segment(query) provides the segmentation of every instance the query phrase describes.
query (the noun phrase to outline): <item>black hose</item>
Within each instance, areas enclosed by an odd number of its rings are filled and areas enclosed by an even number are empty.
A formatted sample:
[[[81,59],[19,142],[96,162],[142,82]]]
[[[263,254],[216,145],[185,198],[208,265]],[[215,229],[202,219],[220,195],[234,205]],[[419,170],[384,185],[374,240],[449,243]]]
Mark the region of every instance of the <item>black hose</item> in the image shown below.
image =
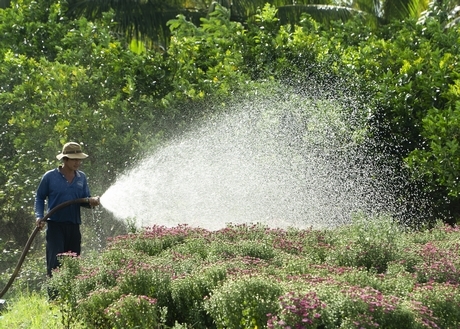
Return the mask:
[[[41,229],[39,226],[36,226],[34,230],[28,240],[14,271],[10,279],[6,285],[0,293],[0,298],[6,293],[14,281],[17,276],[27,254],[33,241],[37,234]],[[49,211],[41,220],[42,222],[46,221],[49,217],[57,211],[68,206],[72,204],[79,203],[88,203],[88,198],[80,198],[78,199],[70,200],[62,203],[58,205]]]

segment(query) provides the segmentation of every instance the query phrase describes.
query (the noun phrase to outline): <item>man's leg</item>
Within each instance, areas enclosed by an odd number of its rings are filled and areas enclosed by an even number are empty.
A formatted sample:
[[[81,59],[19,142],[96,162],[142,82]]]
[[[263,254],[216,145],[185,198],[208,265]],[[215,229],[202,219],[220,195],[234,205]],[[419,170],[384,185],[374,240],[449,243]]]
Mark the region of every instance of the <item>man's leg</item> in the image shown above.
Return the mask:
[[[59,262],[57,258],[57,254],[65,252],[64,247],[64,236],[62,228],[62,224],[56,223],[49,220],[47,224],[46,237],[46,250],[47,270],[47,274],[50,278],[52,275],[52,270],[59,266]]]
[[[80,255],[81,251],[81,238],[80,225],[78,224],[70,224],[70,223],[65,225],[65,231],[66,229],[64,246],[65,248],[65,252],[71,252],[77,254],[75,255]]]

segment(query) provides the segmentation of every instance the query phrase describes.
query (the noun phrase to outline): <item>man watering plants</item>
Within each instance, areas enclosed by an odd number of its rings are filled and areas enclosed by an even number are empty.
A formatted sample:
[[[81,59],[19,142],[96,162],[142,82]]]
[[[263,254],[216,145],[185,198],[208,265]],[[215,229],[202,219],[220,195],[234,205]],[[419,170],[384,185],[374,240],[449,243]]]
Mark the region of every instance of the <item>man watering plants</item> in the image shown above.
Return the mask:
[[[71,252],[79,255],[81,251],[81,236],[80,229],[81,219],[80,206],[94,207],[100,204],[99,197],[91,197],[86,175],[79,168],[83,159],[88,158],[87,154],[83,153],[80,144],[73,142],[69,142],[64,145],[61,153],[56,156],[58,160],[62,160],[62,164],[57,168],[49,171],[44,174],[37,189],[35,199],[35,207],[36,225],[42,229],[46,224],[43,220],[45,209],[45,200],[48,199],[48,211],[61,204],[70,200],[83,199],[85,203],[74,203],[57,211],[48,218],[46,222],[47,226],[46,233],[46,249],[47,275],[51,278],[52,270],[60,266],[56,255],[66,252]]]

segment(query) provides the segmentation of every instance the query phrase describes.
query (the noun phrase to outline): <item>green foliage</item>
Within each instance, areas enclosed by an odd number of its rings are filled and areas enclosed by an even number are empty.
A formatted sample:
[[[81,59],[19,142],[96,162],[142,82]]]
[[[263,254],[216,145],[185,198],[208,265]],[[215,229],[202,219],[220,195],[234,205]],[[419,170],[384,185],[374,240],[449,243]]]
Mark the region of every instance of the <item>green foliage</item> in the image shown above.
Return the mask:
[[[347,238],[346,240],[336,241],[334,250],[331,250],[329,257],[330,260],[340,266],[349,266],[352,264],[359,267],[364,267],[368,270],[374,270],[380,273],[384,273],[387,269],[387,265],[391,262],[400,258],[401,252],[401,246],[402,230],[389,218],[379,218],[371,219],[361,216],[356,218],[353,224],[348,227],[341,228]]]
[[[87,297],[83,298],[79,301],[78,310],[73,310],[78,313],[79,317],[86,327],[91,328],[100,328],[109,327],[111,323],[110,319],[105,311],[112,303],[120,298],[122,294],[116,289],[109,289],[99,288],[92,291]]]
[[[118,237],[111,242],[108,248],[87,258],[63,257],[63,267],[55,272],[48,286],[58,292],[56,302],[65,326],[81,324],[88,328],[145,326],[146,321],[158,327],[233,328],[283,328],[309,324],[311,328],[353,328],[358,324],[365,328],[422,328],[424,322],[446,328],[458,326],[460,315],[455,311],[458,304],[458,274],[455,268],[460,268],[458,248],[459,229],[441,225],[420,231],[406,230],[386,218],[381,219],[358,217],[350,226],[324,230],[272,229],[259,225],[232,225],[218,231],[209,231],[181,226],[171,228],[153,227],[148,235],[144,232]],[[149,254],[149,243],[137,244],[139,236],[153,241],[158,246],[163,239],[168,247]],[[352,252],[345,250],[348,243],[358,251]],[[365,248],[372,252],[365,256]],[[319,255],[310,255],[316,250]]]
[[[187,323],[194,324],[195,327],[208,327],[213,325],[204,307],[205,302],[213,290],[221,284],[226,278],[227,272],[224,266],[213,265],[205,268],[196,268],[188,275],[179,277],[171,282],[171,295],[175,308],[170,310],[175,316],[175,320],[181,323]]]
[[[121,296],[119,300],[111,304],[105,311],[110,321],[110,327],[118,329],[137,328],[162,328],[159,311],[156,305],[156,300],[150,298],[142,295],[133,295],[129,294]]]
[[[459,291],[459,285],[446,282],[444,283],[436,283],[432,282],[417,286],[411,294],[414,301],[413,306],[415,308],[419,308],[425,311],[425,316],[434,322],[438,323],[440,328],[454,328],[460,326],[460,310],[458,306],[460,304]]]
[[[255,328],[264,327],[267,322],[267,314],[276,312],[277,308],[276,298],[281,295],[282,289],[280,285],[274,282],[273,278],[258,276],[254,277],[242,278],[226,282],[221,286],[214,290],[208,301],[206,302],[205,307],[212,317],[217,328]]]
[[[434,108],[430,109],[425,117],[422,121],[423,130],[422,134],[426,138],[429,148],[414,150],[407,158],[408,165],[414,168],[414,174],[422,176],[426,180],[446,188],[449,197],[455,199],[459,197],[460,193],[458,173],[460,169],[460,151],[459,146],[460,118],[460,101],[456,101],[455,106],[442,110]],[[456,92],[456,97],[460,98],[460,93]],[[450,86],[452,90],[459,87]]]
[[[10,243],[1,239],[0,240],[0,250],[2,251],[2,255],[1,259],[2,261],[0,269],[1,273],[0,280],[0,286],[5,286],[8,281],[8,274],[9,274],[7,270],[15,265],[16,265],[17,258],[20,257],[20,251],[16,249],[12,248],[11,249]]]
[[[279,21],[276,8],[267,3],[262,9],[259,8],[253,20],[249,22],[249,34],[248,34],[250,45],[246,53],[249,61],[248,65],[248,69],[253,79],[272,78],[276,70],[276,64],[280,54],[284,47],[282,45],[285,41],[286,37],[281,34],[277,37],[279,26]]]
[[[22,293],[18,293],[14,298],[8,299],[7,308],[6,310],[2,310],[0,316],[0,329],[19,328],[41,329],[56,328],[60,328],[60,316],[58,307],[47,303],[46,299],[38,292],[24,291]],[[72,328],[77,329],[82,328],[76,325]]]
[[[75,312],[77,305],[77,296],[75,293],[75,286],[72,282],[79,273],[80,275],[80,267],[75,254],[63,254],[58,257],[60,262],[66,265],[61,268],[57,269],[59,279],[49,284],[47,288],[50,299],[57,299],[59,303],[61,315],[61,322],[64,328],[71,328],[73,323],[77,322],[77,313]]]
[[[231,92],[238,89],[246,80],[243,74],[244,64],[240,45],[244,43],[245,32],[241,24],[229,21],[227,9],[216,5],[216,10],[211,13],[209,18],[203,18],[201,26],[197,27],[188,21],[182,14],[178,18],[169,22],[172,35],[171,43],[168,49],[170,68],[173,72],[172,90],[162,101],[168,107],[180,101],[187,100],[201,100],[211,95],[218,96],[227,95]]]
[[[336,310],[340,307],[340,317],[341,327],[346,328],[350,327],[365,328],[381,327],[384,328],[417,328],[414,319],[414,315],[405,308],[400,299],[391,295],[384,295],[378,291],[367,287],[363,288],[350,286],[352,287],[345,287],[339,294],[338,300],[328,305],[330,307]],[[338,301],[338,306],[333,303]]]
[[[38,59],[43,57],[47,60],[54,60],[59,48],[59,40],[66,32],[68,28],[68,21],[62,17],[64,3],[60,1],[49,0],[39,1],[14,1],[11,7],[4,10],[0,10],[1,19],[0,30],[3,37],[0,48],[2,55],[7,48],[16,54],[21,54],[31,58]]]
[[[150,256],[153,256],[159,254],[163,251],[168,249],[175,245],[183,243],[186,238],[190,236],[194,236],[200,232],[200,229],[191,230],[185,225],[176,227],[176,234],[164,234],[168,232],[167,227],[157,226],[146,228],[143,231],[136,235],[127,236],[126,239],[120,238],[112,242],[112,248],[126,248],[145,253]]]
[[[280,297],[281,311],[279,315],[271,317],[271,314],[266,314],[269,318],[266,326],[270,329],[286,329],[301,326],[311,328],[320,328],[322,327],[320,310],[327,306],[317,298],[316,293],[312,292],[305,294],[296,294],[291,292]]]
[[[256,258],[258,259],[269,260],[275,257],[275,251],[271,246],[267,245],[267,241],[248,240],[244,242],[236,242],[216,241],[210,244],[207,259],[211,260],[216,259],[220,259],[224,255],[230,258],[237,257],[241,257]]]
[[[23,264],[20,272],[16,279],[3,298],[8,299],[12,296],[16,296],[24,291],[40,291],[45,284],[44,281],[46,277],[46,270],[44,267],[45,261],[44,257],[35,250],[31,250]],[[10,279],[20,256],[21,251],[4,249],[0,258],[3,267],[0,278],[0,287],[4,287]]]
[[[441,243],[437,242],[431,242],[424,244],[412,246],[412,248],[407,248],[408,259],[417,259],[418,261],[409,268],[413,271],[417,278],[418,282],[422,283],[429,282],[441,282],[460,283],[460,274],[458,269],[460,265],[458,262],[457,255],[460,250],[460,245],[458,241],[445,241]]]

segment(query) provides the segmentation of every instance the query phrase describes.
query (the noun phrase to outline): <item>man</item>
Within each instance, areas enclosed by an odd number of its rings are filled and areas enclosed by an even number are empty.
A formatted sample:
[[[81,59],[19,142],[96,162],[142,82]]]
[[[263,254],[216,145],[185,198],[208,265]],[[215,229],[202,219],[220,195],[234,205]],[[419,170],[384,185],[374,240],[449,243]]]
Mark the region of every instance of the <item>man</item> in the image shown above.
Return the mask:
[[[94,207],[100,204],[99,197],[91,197],[87,181],[86,176],[83,172],[78,170],[83,159],[88,158],[87,154],[83,153],[80,144],[73,142],[69,142],[64,145],[61,153],[56,156],[58,160],[62,160],[62,165],[55,169],[49,171],[44,174],[37,189],[35,200],[35,207],[36,225],[43,229],[45,222],[41,221],[44,216],[45,199],[48,199],[48,211],[64,202],[82,198],[87,198],[87,203],[79,204],[72,204],[58,211],[47,219],[46,238],[46,249],[47,275],[51,278],[52,270],[60,266],[56,255],[66,252],[71,252],[79,255],[81,251],[81,238],[80,227],[81,221],[80,206]]]

